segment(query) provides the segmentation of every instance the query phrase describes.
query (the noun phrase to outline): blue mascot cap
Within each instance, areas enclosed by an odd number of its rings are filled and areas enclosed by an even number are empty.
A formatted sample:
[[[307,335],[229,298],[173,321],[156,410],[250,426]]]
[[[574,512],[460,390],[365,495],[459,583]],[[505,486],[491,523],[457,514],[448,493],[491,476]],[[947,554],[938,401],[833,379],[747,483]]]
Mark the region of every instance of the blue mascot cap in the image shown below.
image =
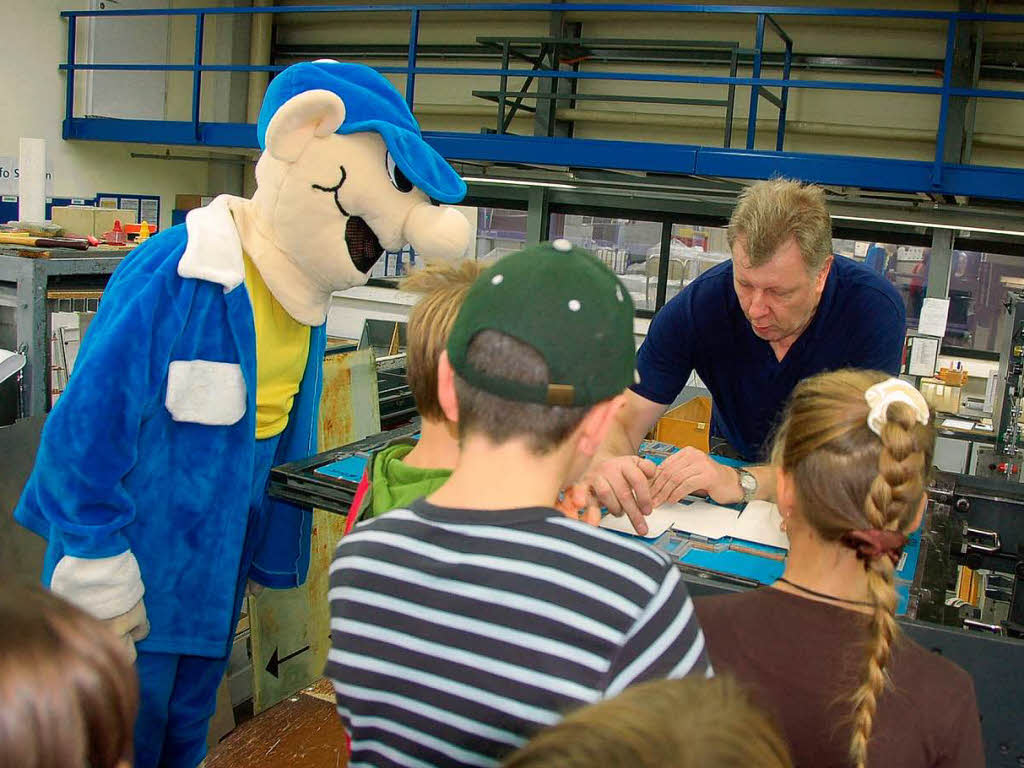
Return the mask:
[[[408,179],[432,198],[444,203],[458,203],[466,195],[466,185],[442,156],[423,140],[419,126],[404,100],[393,86],[375,70],[364,65],[325,60],[295,64],[280,72],[268,85],[257,123],[257,136],[261,149],[265,149],[266,129],[272,117],[282,105],[292,97],[310,90],[328,90],[340,96],[345,105],[345,120],[336,132],[341,135],[362,132],[377,132],[382,136],[393,159]]]

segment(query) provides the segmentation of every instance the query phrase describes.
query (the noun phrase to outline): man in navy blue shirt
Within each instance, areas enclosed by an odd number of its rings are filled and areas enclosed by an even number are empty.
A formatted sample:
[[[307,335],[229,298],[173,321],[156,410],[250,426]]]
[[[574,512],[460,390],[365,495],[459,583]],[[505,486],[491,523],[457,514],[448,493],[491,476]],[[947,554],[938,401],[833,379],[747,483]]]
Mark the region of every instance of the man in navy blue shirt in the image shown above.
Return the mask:
[[[733,258],[695,279],[656,315],[638,355],[639,380],[627,394],[627,402],[585,481],[573,490],[575,502],[604,505],[612,514],[627,514],[640,534],[646,533],[645,515],[654,507],[701,490],[722,504],[774,498],[774,473],[770,467],[756,463],[768,460],[769,441],[792,389],[801,380],[816,373],[850,367],[899,373],[905,332],[905,310],[900,295],[882,276],[854,261],[832,254],[831,225],[822,188],[775,178],[749,187],[742,195],[729,223],[728,236]],[[635,455],[639,442],[676,398],[694,370],[713,395],[711,442],[752,465],[738,470],[716,462],[698,449],[685,448],[658,466]]]

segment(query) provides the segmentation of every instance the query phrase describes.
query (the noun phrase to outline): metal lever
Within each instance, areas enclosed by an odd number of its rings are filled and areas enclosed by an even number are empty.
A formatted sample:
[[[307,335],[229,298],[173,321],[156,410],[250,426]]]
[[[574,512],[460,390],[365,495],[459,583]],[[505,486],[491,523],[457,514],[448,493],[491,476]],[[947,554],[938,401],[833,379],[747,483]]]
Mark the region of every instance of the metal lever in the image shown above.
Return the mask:
[[[1004,626],[986,623],[973,619],[966,618],[962,621],[964,629],[976,629],[991,632],[1005,637],[1006,633]]]
[[[992,543],[988,545],[978,543],[974,541],[965,542],[967,546],[968,550],[983,553],[994,553],[1001,550],[1001,540],[998,532],[991,530],[967,527],[965,531],[965,536],[972,535],[991,539]]]

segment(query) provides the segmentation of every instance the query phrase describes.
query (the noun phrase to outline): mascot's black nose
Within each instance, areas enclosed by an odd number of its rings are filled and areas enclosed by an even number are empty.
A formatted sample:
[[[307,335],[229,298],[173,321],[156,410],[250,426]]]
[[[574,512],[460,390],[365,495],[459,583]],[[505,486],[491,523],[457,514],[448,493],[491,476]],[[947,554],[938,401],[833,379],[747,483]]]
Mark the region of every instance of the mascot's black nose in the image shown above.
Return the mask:
[[[379,240],[373,231],[360,217],[352,216],[347,221],[345,239],[353,264],[360,272],[368,273],[383,254],[383,248]]]

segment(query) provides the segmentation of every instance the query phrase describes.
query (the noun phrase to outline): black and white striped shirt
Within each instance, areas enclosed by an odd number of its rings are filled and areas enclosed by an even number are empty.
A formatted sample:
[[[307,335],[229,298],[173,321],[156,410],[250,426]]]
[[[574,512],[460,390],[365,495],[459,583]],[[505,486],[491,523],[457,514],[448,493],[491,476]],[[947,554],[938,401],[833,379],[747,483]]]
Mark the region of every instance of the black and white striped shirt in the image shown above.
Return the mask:
[[[570,709],[618,693],[630,684],[646,679],[710,673],[703,640],[685,585],[665,555],[645,545],[542,508],[487,511],[439,508],[420,500],[407,509],[399,509],[358,526],[339,546],[330,574],[332,647],[326,669],[334,684],[339,712],[352,739],[351,766],[493,766],[542,727],[557,722]]]

